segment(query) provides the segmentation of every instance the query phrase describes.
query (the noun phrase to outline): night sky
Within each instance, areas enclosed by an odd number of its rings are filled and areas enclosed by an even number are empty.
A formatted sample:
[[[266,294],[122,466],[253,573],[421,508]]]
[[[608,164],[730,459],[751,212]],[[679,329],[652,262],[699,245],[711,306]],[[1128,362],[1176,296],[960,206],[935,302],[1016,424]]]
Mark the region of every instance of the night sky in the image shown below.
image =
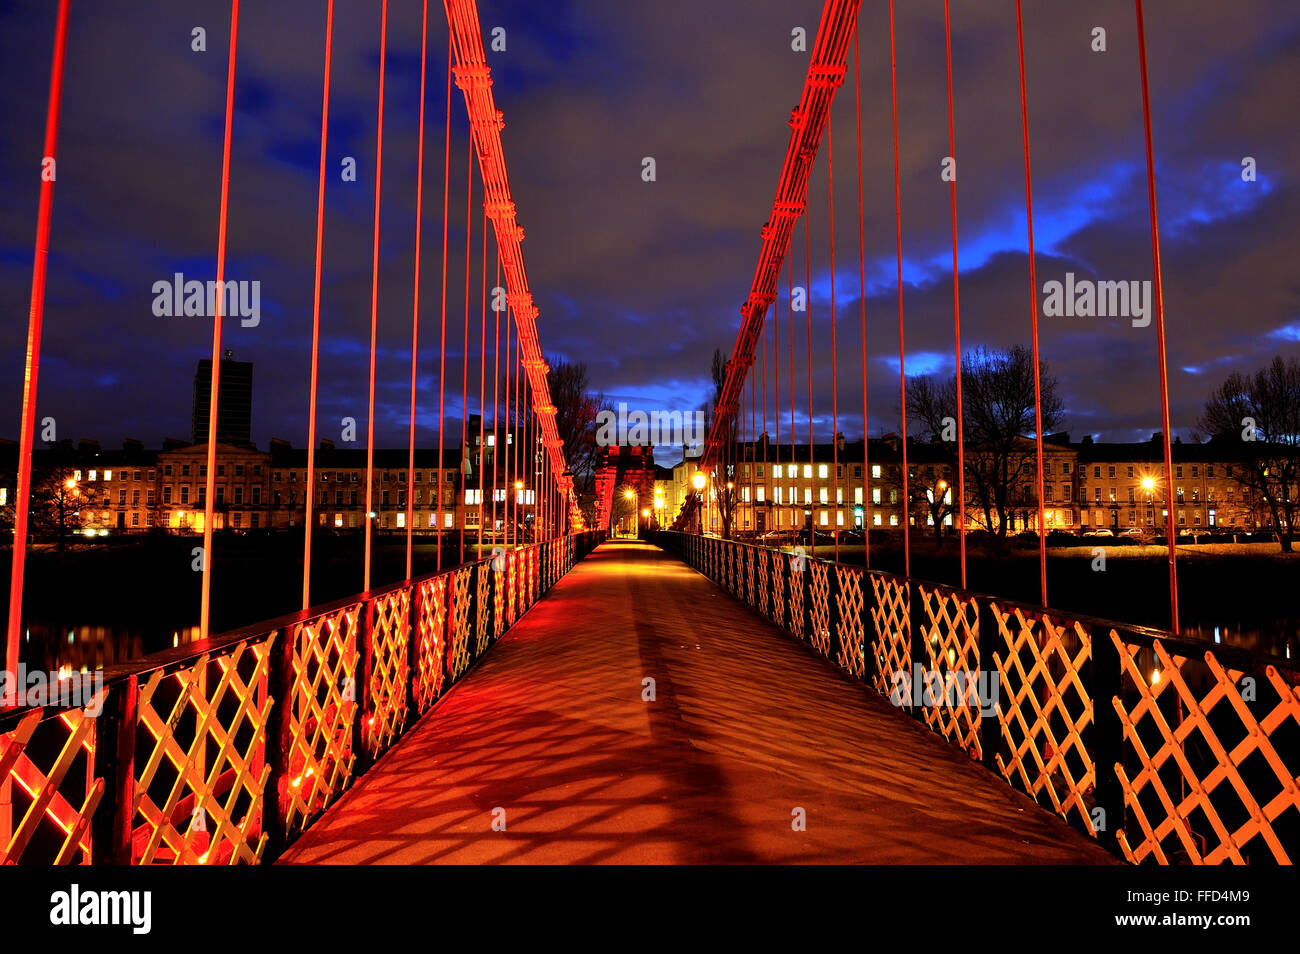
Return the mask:
[[[482,0],[483,31],[505,27],[508,49],[489,56],[544,351],[589,365],[593,386],[634,408],[691,410],[710,397],[709,360],[715,347],[730,354],[809,56],[789,49],[793,26],[816,32],[819,2]],[[188,435],[194,366],[211,349],[208,320],[154,317],[152,284],[180,271],[205,281],[214,275],[229,6],[227,1],[73,3],[55,193],[38,415],[56,417],[60,437],[159,441]],[[1190,437],[1209,389],[1231,370],[1255,370],[1275,353],[1300,353],[1300,239],[1300,6],[1292,0],[1149,0],[1146,9],[1174,431]],[[250,0],[241,6],[226,278],[262,281],[260,326],[224,322],[225,347],[255,364],[253,438],[305,444],[325,3],[318,0]],[[1025,20],[1039,289],[1051,279],[1150,280],[1152,272],[1135,22],[1131,0],[1027,2]],[[956,0],[953,15],[963,345],[1001,347],[1029,340],[1030,316],[1014,10],[1011,0]],[[339,439],[337,419],[351,415],[365,434],[379,25],[379,0],[337,0],[327,173],[319,435]],[[938,173],[948,151],[942,0],[907,0],[897,8],[907,372],[953,369],[950,196]],[[0,261],[1,435],[16,438],[55,1],[0,0]],[[377,445],[406,445],[421,25],[418,0],[390,2],[381,220]],[[888,3],[864,0],[861,33],[870,433],[898,428],[897,339]],[[1110,440],[1147,439],[1159,426],[1155,328],[1104,318],[1043,318],[1042,357],[1061,381],[1069,431]],[[419,442],[436,441],[446,35],[441,3],[430,7],[421,317]],[[833,109],[841,430],[861,432],[853,60]],[[461,91],[453,90],[447,416],[458,418],[464,312],[466,121]],[[829,250],[825,140],[811,187],[816,427],[830,435]],[[480,211],[473,213],[472,341],[478,338]],[[787,318],[781,306],[783,434],[788,430]],[[798,420],[807,427],[803,337],[796,348]],[[206,27],[207,53],[190,51],[192,27]],[[641,181],[642,157],[656,158],[658,181]],[[357,182],[340,181],[340,162],[355,156]],[[1241,181],[1242,157],[1257,160],[1257,181]],[[1093,27],[1106,28],[1107,52],[1091,50]],[[803,269],[802,223],[792,252]]]

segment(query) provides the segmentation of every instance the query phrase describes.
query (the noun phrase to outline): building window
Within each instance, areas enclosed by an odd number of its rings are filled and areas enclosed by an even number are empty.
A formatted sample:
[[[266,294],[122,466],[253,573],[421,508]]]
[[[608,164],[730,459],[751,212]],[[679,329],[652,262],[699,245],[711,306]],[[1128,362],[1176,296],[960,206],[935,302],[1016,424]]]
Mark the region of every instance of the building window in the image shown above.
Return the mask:
[[[188,504],[189,500],[189,485],[182,485],[180,488],[180,504]]]
[[[244,503],[243,486],[237,486],[234,489],[234,503],[237,505],[241,505]]]

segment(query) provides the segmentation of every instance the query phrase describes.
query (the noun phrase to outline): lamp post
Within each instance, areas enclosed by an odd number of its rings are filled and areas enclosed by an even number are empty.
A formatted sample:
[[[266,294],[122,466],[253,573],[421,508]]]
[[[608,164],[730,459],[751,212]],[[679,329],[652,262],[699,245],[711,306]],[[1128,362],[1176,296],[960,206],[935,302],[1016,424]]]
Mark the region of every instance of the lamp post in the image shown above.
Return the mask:
[[[697,509],[699,520],[700,534],[703,535],[704,531],[704,506],[705,498],[703,492],[706,486],[707,480],[705,473],[701,470],[697,470],[693,476],[692,481],[694,487],[699,495],[700,503]]]

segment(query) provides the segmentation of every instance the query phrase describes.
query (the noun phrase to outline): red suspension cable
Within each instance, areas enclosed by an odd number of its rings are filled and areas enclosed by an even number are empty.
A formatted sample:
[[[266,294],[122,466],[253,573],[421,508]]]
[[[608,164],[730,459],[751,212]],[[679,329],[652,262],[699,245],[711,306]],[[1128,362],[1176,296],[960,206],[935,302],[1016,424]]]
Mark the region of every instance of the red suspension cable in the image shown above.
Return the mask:
[[[305,510],[302,608],[307,609],[310,604],[310,580],[312,560],[312,526],[315,478],[315,455],[318,376],[319,329],[323,251],[323,234],[328,118],[334,0],[327,3],[324,65],[316,228],[316,237],[310,372]]]
[[[899,353],[899,379],[901,430],[902,466],[901,472],[903,515],[902,526],[904,549],[904,575],[910,577],[910,510],[906,407],[904,330],[901,228],[901,190],[899,170],[899,149],[894,2],[890,0],[890,40],[891,96],[893,123],[893,143],[896,222]]]
[[[468,136],[466,207],[466,244],[464,298],[464,325],[462,351],[463,367],[461,416],[462,424],[460,460],[460,497],[452,509],[453,515],[459,506],[461,517],[459,521],[459,549],[456,564],[464,563],[465,527],[465,517],[468,507],[465,491],[467,486],[467,434],[468,380],[469,362],[468,355],[470,310],[469,306],[472,246],[471,236],[472,226],[472,190],[474,174],[474,147],[473,136]]]
[[[487,218],[484,210],[481,222],[481,276],[482,280],[481,299],[480,385],[478,406],[480,423],[477,470],[478,500],[477,519],[478,529],[475,559],[481,559],[483,540],[484,489],[483,462],[485,450],[486,423],[485,402],[486,328],[487,293],[486,263],[487,241]]]
[[[439,363],[438,463],[437,486],[437,501],[435,513],[436,570],[442,570],[442,555],[444,484],[444,436],[445,426],[446,336],[450,193],[451,92],[453,77],[453,55],[452,40],[449,34],[447,66],[445,116],[446,121],[444,159],[444,188],[441,290],[441,309]]]
[[[1040,603],[1047,606],[1046,530],[1044,524],[1044,496],[1040,364],[1039,351],[1038,304],[1036,277],[1036,264],[1033,229],[1032,184],[1027,106],[1027,96],[1021,2],[1016,0],[1016,17],[1026,195],[1029,278],[1031,310],[1032,354],[1035,398],[1035,429],[1037,488],[1039,516]]]
[[[957,438],[957,526],[959,541],[960,585],[963,590],[967,587],[965,526],[963,405],[962,398],[962,366],[961,333],[958,276],[958,249],[955,141],[952,70],[951,35],[949,12],[949,0],[944,0],[945,39],[947,74],[948,127],[951,157],[954,165],[950,184],[953,261],[954,336]],[[1044,533],[1043,529],[1040,492],[1040,536]],[[941,495],[938,511],[942,523],[943,509]],[[942,488],[943,494],[949,492],[950,488]],[[942,533],[941,525],[937,532]]]
[[[1152,129],[1150,109],[1143,8],[1142,0],[1134,0],[1137,25],[1146,157],[1153,266],[1153,281],[1162,423],[1162,442],[1166,509],[1169,516],[1166,520],[1166,533],[1168,553],[1170,590],[1171,630],[1176,634],[1180,632],[1175,541],[1171,518],[1173,513],[1171,433],[1162,288],[1162,279]]]
[[[816,549],[815,538],[817,501],[812,489],[814,485],[811,481],[815,480],[815,450],[813,420],[812,355],[813,351],[812,332],[811,242],[810,212],[806,209],[804,218],[805,224],[805,263],[806,267],[805,306],[807,334],[807,353],[808,426],[810,475],[809,538],[810,554],[815,557]]]
[[[414,519],[414,497],[415,435],[419,325],[421,234],[426,77],[427,61],[428,1],[424,0],[423,9],[421,50],[420,97],[417,137],[417,182],[412,327],[407,483],[405,579],[410,580],[412,575]]]
[[[371,574],[371,514],[373,502],[374,405],[376,372],[379,257],[384,90],[387,16],[387,0],[383,0],[381,7],[381,37],[377,118],[376,175],[374,213],[374,234],[373,238],[369,378],[367,429],[367,455],[366,518],[364,534],[364,575],[363,592],[369,591]]]
[[[219,370],[221,355],[221,325],[224,294],[214,296],[213,336],[210,385],[209,424],[207,437],[204,530],[200,633],[200,639],[206,639],[209,633],[212,554],[213,507],[215,491],[215,459],[218,407]],[[239,0],[232,0],[222,166],[222,175],[216,268],[216,288],[224,288],[224,277],[229,191],[230,159],[234,102],[234,82],[237,46]]]
[[[36,404],[53,191],[55,175],[42,176],[34,251],[33,276],[30,303],[18,461],[14,506],[14,536],[7,627],[5,663],[9,672],[17,673],[20,653],[22,605]],[[60,0],[56,23],[46,121],[43,157],[54,163],[57,159],[57,146],[70,0]]]
[[[862,525],[864,537],[864,567],[870,569],[869,525],[868,514],[870,503],[868,488],[869,467],[866,326],[865,291],[865,250],[863,200],[860,37],[857,21],[855,21],[854,33],[855,97],[857,160],[860,290],[861,374],[863,446],[862,503]]]
[[[826,129],[827,140],[828,214],[830,265],[831,334],[832,356],[832,474],[834,481],[834,490],[830,497],[836,518],[832,530],[834,536],[834,555],[837,562],[839,558],[839,529],[842,516],[840,494],[838,451],[838,433],[837,328],[837,307],[835,285],[833,155],[832,119],[828,114]]]

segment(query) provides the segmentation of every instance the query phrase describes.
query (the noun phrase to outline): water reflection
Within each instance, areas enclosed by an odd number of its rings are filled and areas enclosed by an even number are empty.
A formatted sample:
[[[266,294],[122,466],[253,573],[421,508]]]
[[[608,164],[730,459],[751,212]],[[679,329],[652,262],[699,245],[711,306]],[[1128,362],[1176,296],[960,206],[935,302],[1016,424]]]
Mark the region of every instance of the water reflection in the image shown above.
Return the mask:
[[[190,643],[198,639],[199,629],[197,625],[167,629],[160,628],[140,629],[118,626],[79,624],[68,625],[37,621],[28,623],[23,659],[29,667],[54,671],[66,668],[75,671],[91,671],[111,665],[130,662],[160,650]]]
[[[1194,623],[1182,626],[1183,635],[1188,638],[1202,639],[1210,643],[1231,646],[1288,659],[1300,658],[1300,619],[1279,619],[1255,622],[1205,623]]]

